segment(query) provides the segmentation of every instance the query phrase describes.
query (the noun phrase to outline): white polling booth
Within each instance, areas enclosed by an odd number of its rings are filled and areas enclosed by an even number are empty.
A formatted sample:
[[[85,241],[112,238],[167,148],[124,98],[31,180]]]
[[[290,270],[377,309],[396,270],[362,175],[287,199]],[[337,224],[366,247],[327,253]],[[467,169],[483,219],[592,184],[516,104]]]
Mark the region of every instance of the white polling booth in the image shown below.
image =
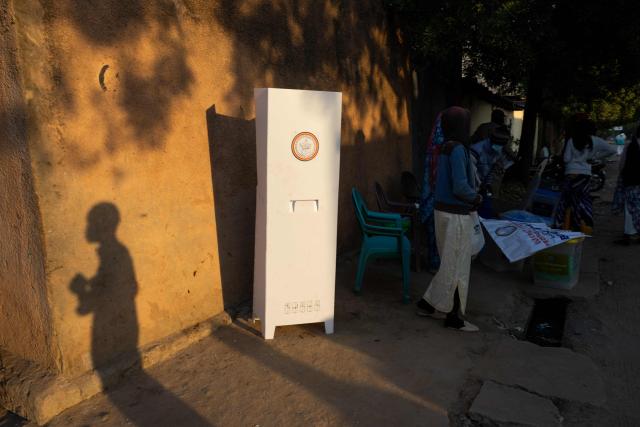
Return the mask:
[[[256,142],[257,178],[253,317],[261,321],[261,330],[265,339],[273,339],[276,326],[320,322],[324,322],[326,334],[333,333],[335,285],[342,94],[338,92],[260,88],[254,90],[256,109]]]

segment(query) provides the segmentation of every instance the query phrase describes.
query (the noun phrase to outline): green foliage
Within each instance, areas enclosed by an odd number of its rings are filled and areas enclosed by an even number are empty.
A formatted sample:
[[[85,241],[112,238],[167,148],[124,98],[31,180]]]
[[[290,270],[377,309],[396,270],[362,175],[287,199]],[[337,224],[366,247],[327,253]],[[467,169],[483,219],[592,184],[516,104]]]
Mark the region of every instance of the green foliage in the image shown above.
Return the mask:
[[[638,109],[638,84],[640,72],[640,5],[639,1],[611,0],[606,2],[595,0],[386,0],[387,6],[397,14],[410,41],[415,59],[436,61],[459,53],[464,59],[463,70],[467,75],[474,76],[494,87],[517,93],[526,93],[533,78],[537,79],[543,108],[552,113],[560,114],[573,110],[579,105],[589,111],[602,123],[636,117]]]
[[[440,58],[448,58],[453,52],[461,54],[464,61],[464,71],[466,75],[475,76],[485,81],[492,86],[504,88],[510,91],[522,90],[526,82],[526,78],[536,56],[536,50],[551,33],[551,29],[544,27],[549,20],[540,1],[524,0],[449,0],[431,1],[407,0],[387,0],[387,5],[401,17],[403,28],[409,37],[413,51],[417,56],[436,61]]]
[[[589,113],[592,119],[597,123],[599,128],[605,128],[616,125],[635,122],[640,118],[640,85],[635,85],[630,87],[624,88],[614,91],[608,91],[601,97],[588,102],[581,102],[574,99],[568,101],[563,107],[563,115],[568,116],[578,112],[585,112]]]

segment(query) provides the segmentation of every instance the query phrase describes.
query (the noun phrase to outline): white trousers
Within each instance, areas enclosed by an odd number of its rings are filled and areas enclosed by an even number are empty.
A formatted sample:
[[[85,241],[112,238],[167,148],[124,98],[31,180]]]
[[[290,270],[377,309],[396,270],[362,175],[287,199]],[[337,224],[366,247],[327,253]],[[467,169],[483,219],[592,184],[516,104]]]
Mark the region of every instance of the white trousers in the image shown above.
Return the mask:
[[[434,216],[435,224],[436,241],[441,260],[440,268],[432,280],[429,287],[424,295],[424,299],[439,311],[447,313],[453,309],[455,290],[458,289],[460,300],[460,311],[464,315],[466,306],[469,283],[472,248],[472,236],[474,229],[474,221],[470,215],[458,215],[435,210]]]

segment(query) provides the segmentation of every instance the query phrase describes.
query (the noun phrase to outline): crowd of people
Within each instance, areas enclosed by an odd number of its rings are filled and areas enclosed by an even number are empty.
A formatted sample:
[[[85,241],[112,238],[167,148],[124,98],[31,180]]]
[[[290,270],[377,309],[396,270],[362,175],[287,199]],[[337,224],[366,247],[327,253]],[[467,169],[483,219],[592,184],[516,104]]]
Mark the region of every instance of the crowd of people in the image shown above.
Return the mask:
[[[479,331],[478,327],[464,319],[469,286],[474,218],[478,213],[484,218],[495,218],[492,205],[493,185],[514,162],[514,156],[509,149],[511,135],[502,110],[493,110],[490,122],[482,124],[470,135],[470,111],[456,106],[445,109],[437,116],[428,141],[420,208],[421,218],[426,232],[430,270],[434,275],[424,295],[417,303],[417,315],[444,320],[445,327],[467,332]],[[560,157],[563,163],[564,175],[561,194],[554,220],[554,227],[591,234],[594,226],[592,201],[590,189],[591,161],[615,155],[618,149],[596,135],[595,125],[585,114],[578,114],[569,124]],[[640,126],[630,142],[621,153],[619,178],[613,204],[614,212],[625,213],[624,237],[620,242],[627,244],[640,242]]]

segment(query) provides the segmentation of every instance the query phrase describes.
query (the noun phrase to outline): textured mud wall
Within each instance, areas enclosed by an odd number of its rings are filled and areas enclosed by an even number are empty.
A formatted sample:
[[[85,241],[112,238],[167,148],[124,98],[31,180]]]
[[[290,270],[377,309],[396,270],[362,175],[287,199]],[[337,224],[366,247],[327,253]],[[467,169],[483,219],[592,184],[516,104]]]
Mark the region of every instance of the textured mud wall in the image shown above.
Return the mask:
[[[13,15],[8,0],[0,0],[0,108],[0,347],[23,358],[37,362],[50,368],[54,363],[54,355],[51,349],[51,332],[45,285],[43,247],[41,236],[37,203],[33,187],[25,128],[26,119],[16,54],[16,42]]]
[[[397,37],[388,34],[384,12],[378,2],[330,1],[137,0],[89,2],[81,0],[14,0],[18,33],[28,119],[27,131],[46,244],[49,297],[61,358],[58,367],[69,375],[109,363],[112,359],[217,314],[223,307],[251,297],[255,200],[255,144],[253,88],[265,86],[343,91],[343,111],[339,233],[339,250],[356,247],[360,242],[350,200],[350,187],[358,186],[372,201],[374,179],[391,189],[398,183],[400,171],[411,167],[406,104],[407,76]]]
[[[208,6],[192,4],[190,11],[201,17],[213,16],[210,26],[220,35],[210,40],[210,48],[216,58],[211,64],[218,64],[213,74],[215,111],[210,111],[208,122],[211,142],[216,216],[225,302],[236,302],[250,295],[252,274],[255,185],[255,144],[253,87],[274,87],[343,91],[343,111],[338,233],[338,252],[356,248],[360,242],[360,232],[356,224],[351,199],[351,187],[356,186],[374,207],[373,184],[376,180],[397,196],[400,172],[411,168],[411,151],[406,100],[410,93],[409,75],[399,39],[390,33],[381,2],[337,1],[243,1],[222,0]]]

